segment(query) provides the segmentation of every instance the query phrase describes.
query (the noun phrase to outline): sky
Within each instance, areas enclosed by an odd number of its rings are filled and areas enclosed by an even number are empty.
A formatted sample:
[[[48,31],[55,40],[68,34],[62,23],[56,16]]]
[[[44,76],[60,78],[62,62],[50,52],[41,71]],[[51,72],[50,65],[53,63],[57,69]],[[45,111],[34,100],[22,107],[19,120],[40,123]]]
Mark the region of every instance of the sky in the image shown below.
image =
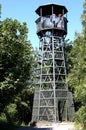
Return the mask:
[[[27,26],[29,30],[28,36],[28,40],[30,40],[32,44],[33,49],[34,48],[38,48],[39,46],[39,40],[37,35],[36,34],[36,30],[37,32],[35,21],[38,17],[38,16],[35,12],[35,11],[38,7],[42,5],[51,3],[65,6],[66,7],[68,11],[67,15],[68,21],[68,33],[66,39],[70,39],[70,41],[73,41],[75,36],[75,32],[81,33],[80,32],[82,31],[81,16],[82,12],[83,14],[83,4],[84,0],[0,0],[0,3],[2,6],[1,20],[3,20],[7,18],[17,19],[20,23],[26,22],[27,24]]]

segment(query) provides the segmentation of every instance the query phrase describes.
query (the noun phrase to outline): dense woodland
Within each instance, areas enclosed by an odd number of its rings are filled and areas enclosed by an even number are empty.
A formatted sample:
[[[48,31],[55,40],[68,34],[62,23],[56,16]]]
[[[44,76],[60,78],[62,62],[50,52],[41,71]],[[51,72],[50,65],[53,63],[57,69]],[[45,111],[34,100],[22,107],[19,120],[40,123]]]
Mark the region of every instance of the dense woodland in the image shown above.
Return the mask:
[[[4,122],[7,123],[11,123],[23,125],[21,124],[27,124],[31,121],[32,107],[33,103],[34,83],[35,79],[34,75],[34,71],[33,71],[36,65],[37,61],[37,50],[33,49],[30,41],[28,41],[28,30],[27,26],[25,22],[21,24],[19,21],[7,18],[5,20],[1,21],[0,22],[0,124]],[[67,79],[66,79],[68,83],[69,88],[73,93],[76,113],[75,114],[74,121],[79,125],[77,126],[82,126],[84,130],[86,129],[86,0],[85,0],[83,4],[83,11],[81,16],[82,28],[82,32],[80,33],[75,33],[75,37],[72,45],[70,45],[68,41],[65,42],[67,42],[66,46],[67,60],[67,74],[68,72]]]

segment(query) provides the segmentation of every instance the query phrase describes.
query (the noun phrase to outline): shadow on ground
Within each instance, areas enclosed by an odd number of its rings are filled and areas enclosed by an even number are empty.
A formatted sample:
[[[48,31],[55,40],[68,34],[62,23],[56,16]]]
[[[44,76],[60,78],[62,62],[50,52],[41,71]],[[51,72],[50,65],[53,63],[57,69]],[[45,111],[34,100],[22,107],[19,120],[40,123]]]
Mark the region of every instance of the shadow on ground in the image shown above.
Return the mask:
[[[27,126],[22,126],[17,129],[15,130],[52,130],[52,128],[40,128]]]

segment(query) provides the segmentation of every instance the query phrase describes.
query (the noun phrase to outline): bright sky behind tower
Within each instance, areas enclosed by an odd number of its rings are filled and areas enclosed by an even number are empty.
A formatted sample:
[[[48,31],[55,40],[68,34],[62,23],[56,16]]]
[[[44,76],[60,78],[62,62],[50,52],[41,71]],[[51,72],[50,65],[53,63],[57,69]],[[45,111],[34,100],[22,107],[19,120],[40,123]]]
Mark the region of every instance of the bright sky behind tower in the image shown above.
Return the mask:
[[[50,3],[61,5],[65,6],[67,8],[68,12],[67,17],[68,15],[68,30],[67,39],[69,39],[73,41],[75,32],[81,32],[82,28],[81,21],[81,17],[80,19],[82,12],[83,14],[83,4],[84,0],[0,0],[0,4],[2,5],[2,9],[1,20],[6,19],[4,18],[9,18],[16,19],[20,22],[23,23],[21,22],[26,22],[27,24],[28,30],[29,28],[28,39],[31,41],[32,45],[34,48],[39,46],[39,40],[36,34],[36,26],[35,21],[38,17],[38,16],[35,12],[35,11],[39,6]]]

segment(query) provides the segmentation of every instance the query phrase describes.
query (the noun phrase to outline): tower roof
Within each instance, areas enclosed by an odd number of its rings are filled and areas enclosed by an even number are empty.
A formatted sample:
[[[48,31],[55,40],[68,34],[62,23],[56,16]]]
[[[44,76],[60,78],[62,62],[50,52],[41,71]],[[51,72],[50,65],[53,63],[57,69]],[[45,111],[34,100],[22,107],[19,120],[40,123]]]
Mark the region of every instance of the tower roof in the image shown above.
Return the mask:
[[[41,14],[41,8],[42,10],[42,16],[51,15],[52,14],[52,10],[53,8],[53,13],[58,15],[59,13],[64,14],[66,14],[68,11],[65,6],[54,4],[47,4],[45,5],[39,6],[36,10],[35,12],[40,16]]]

